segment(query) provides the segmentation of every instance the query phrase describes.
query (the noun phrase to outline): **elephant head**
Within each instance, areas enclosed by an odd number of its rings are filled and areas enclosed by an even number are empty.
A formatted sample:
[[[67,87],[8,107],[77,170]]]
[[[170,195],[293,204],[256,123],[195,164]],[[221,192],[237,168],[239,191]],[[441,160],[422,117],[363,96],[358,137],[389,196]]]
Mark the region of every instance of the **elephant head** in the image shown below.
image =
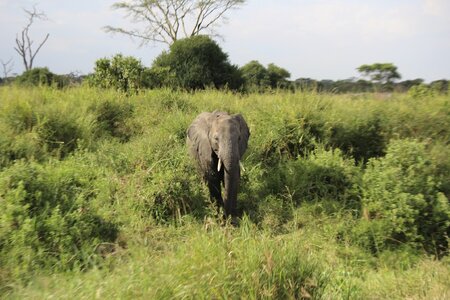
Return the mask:
[[[211,113],[205,112],[200,114],[192,123],[187,131],[187,143],[191,156],[194,157],[205,180],[208,186],[211,198],[215,200],[219,207],[223,207],[225,216],[236,216],[236,209],[237,195],[240,177],[240,161],[246,150],[250,134],[249,129],[244,119],[240,114],[230,115],[225,112],[215,111]],[[224,194],[222,198],[221,185],[222,183],[224,188]]]

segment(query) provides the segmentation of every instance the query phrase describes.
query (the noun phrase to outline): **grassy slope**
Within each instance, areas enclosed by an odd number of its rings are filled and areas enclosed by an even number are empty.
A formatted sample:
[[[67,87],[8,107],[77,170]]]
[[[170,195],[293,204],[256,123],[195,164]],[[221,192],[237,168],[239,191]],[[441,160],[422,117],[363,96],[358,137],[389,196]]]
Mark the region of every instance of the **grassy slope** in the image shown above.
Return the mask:
[[[48,164],[63,154],[44,141],[45,121],[39,120],[32,130],[13,132],[15,122],[9,116],[30,116],[32,111],[38,111],[52,120],[61,115],[77,124],[80,141],[75,155],[67,154],[65,160],[97,171],[98,196],[93,205],[103,217],[120,224],[119,245],[113,253],[107,253],[104,261],[85,271],[52,272],[35,270],[24,280],[0,273],[1,295],[11,298],[118,298],[123,299],[146,298],[274,298],[369,299],[444,299],[450,297],[450,273],[448,257],[438,262],[419,252],[403,249],[380,253],[375,256],[354,244],[337,240],[343,228],[351,227],[356,220],[353,212],[330,198],[306,202],[303,198],[293,199],[302,192],[279,187],[279,192],[271,192],[270,184],[263,182],[265,177],[275,171],[260,163],[264,158],[271,161],[270,168],[275,168],[273,161],[297,158],[290,143],[293,139],[307,148],[318,141],[306,142],[298,128],[290,126],[301,120],[328,124],[341,125],[348,138],[369,120],[379,116],[385,125],[381,128],[384,138],[409,137],[432,140],[437,153],[448,153],[448,96],[413,101],[404,95],[395,95],[388,102],[367,96],[323,95],[314,93],[292,94],[281,93],[241,96],[215,91],[200,92],[193,94],[153,91],[128,98],[115,93],[82,88],[64,91],[34,89],[30,90],[4,87],[0,91],[1,118],[8,121],[0,124],[5,133],[3,140],[24,158]],[[220,227],[205,208],[206,190],[201,184],[187,190],[183,183],[199,182],[195,175],[182,177],[187,181],[177,181],[181,173],[190,172],[191,165],[184,148],[184,133],[191,120],[200,112],[215,109],[243,113],[253,133],[245,163],[248,172],[241,195],[243,211],[251,216],[243,220],[240,228]],[[134,108],[134,115],[115,131],[118,138],[104,138],[105,133],[93,129],[92,105],[108,100],[117,103],[130,103]],[[169,203],[169,224],[162,225],[154,220],[159,216],[153,211],[155,194]],[[291,207],[279,206],[287,196],[293,198]],[[123,131],[133,132],[128,142],[122,144]],[[183,210],[193,211],[182,218]],[[325,137],[328,128],[321,128]],[[436,159],[447,159],[437,154]]]

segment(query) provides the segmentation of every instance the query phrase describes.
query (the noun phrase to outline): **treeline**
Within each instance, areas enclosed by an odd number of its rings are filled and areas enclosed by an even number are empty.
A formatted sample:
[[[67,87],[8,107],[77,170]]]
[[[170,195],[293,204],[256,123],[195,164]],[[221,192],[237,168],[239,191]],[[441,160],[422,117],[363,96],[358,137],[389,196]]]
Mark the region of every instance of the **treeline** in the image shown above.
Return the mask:
[[[393,82],[401,78],[396,66],[390,63],[377,63],[370,65],[363,65],[357,68],[363,78],[370,79],[354,78],[334,81],[330,80],[317,80],[309,78],[299,78],[295,80],[290,80],[291,75],[289,71],[272,63],[265,66],[256,60],[251,61],[240,68],[229,61],[228,56],[214,40],[207,36],[200,35],[175,41],[168,50],[156,57],[150,67],[144,66],[141,61],[131,56],[116,55],[111,58],[102,58],[95,61],[94,72],[86,76],[82,76],[78,74],[58,75],[53,73],[47,68],[36,68],[29,70],[14,78],[4,78],[0,83],[15,83],[20,85],[37,86],[42,85],[60,88],[76,85],[83,83],[96,87],[112,89],[130,94],[143,89],[151,89],[165,87],[186,90],[196,90],[208,88],[225,89],[242,92],[264,92],[268,90],[281,89],[294,91],[301,90],[336,93],[395,92],[406,92],[412,90],[412,95],[417,95],[440,93],[447,93],[449,89],[449,81],[444,79],[425,84],[423,79],[418,79]]]
[[[355,78],[340,80],[317,80],[309,78],[299,78],[292,82],[296,89],[307,90],[316,90],[322,92],[345,93],[383,92],[406,92],[413,88],[413,91],[417,89],[422,90],[431,90],[432,92],[443,93],[447,93],[449,88],[449,81],[445,79],[433,81],[427,85],[424,80],[419,78],[418,79],[408,80],[386,84],[379,84],[367,80]]]

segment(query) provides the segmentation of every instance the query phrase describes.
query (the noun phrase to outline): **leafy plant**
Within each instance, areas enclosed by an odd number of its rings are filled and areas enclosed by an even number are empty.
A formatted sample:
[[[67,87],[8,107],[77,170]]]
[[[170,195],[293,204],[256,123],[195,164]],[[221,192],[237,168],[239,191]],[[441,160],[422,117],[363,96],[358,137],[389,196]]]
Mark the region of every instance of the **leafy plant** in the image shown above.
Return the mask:
[[[105,220],[96,213],[96,208],[92,203],[96,196],[95,182],[96,176],[92,169],[81,167],[77,162],[70,161],[63,163],[49,164],[45,166],[32,162],[18,162],[0,173],[0,218],[1,222],[0,231],[0,265],[7,270],[13,277],[24,278],[33,271],[44,270],[61,271],[76,268],[84,268],[95,261],[96,247],[103,242],[114,242],[117,235],[117,226]]]
[[[94,73],[88,78],[90,85],[103,88],[111,88],[124,93],[132,94],[137,92],[142,86],[142,77],[144,70],[144,68],[141,62],[132,56],[125,56],[118,54],[111,58],[113,59],[105,58],[97,60],[95,64]]]
[[[169,82],[173,82],[174,86],[190,90],[203,89],[207,87],[213,87],[220,88],[227,87],[231,89],[237,89],[241,86],[241,81],[239,72],[235,66],[230,64],[228,60],[228,55],[221,49],[217,43],[207,36],[200,35],[175,41],[170,47],[169,52],[164,52],[154,60],[152,71],[153,74],[159,74],[164,71],[164,77],[158,81],[164,83]]]
[[[390,142],[385,158],[371,159],[363,178],[362,204],[363,208],[363,219],[355,231],[358,241],[374,250],[379,251],[404,243],[417,247],[422,247],[426,250],[439,256],[443,255],[448,249],[448,237],[450,226],[450,210],[448,200],[444,194],[440,192],[440,184],[437,180],[435,167],[426,152],[425,144],[412,140],[399,140]]]
[[[128,141],[135,131],[132,127],[128,122],[134,113],[134,108],[132,104],[123,102],[111,101],[107,100],[91,106],[91,110],[95,116],[97,128],[101,131],[97,134],[101,135],[104,131],[112,136],[117,138],[122,141]]]

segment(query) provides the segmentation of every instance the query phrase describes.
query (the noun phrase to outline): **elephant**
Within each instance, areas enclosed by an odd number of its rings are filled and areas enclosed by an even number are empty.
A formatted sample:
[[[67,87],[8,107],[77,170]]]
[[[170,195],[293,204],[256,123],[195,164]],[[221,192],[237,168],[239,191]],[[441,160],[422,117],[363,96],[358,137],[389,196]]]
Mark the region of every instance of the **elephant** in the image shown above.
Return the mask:
[[[240,178],[240,173],[242,165],[240,161],[244,154],[247,148],[250,135],[249,129],[243,117],[239,114],[231,115],[226,112],[216,110],[212,112],[203,112],[195,119],[187,130],[187,134],[186,143],[191,156],[195,159],[199,170],[209,190],[211,202],[216,202],[218,210],[223,209],[225,219],[229,217],[236,219],[237,196]],[[223,183],[224,190],[224,194],[222,198],[221,185]]]

